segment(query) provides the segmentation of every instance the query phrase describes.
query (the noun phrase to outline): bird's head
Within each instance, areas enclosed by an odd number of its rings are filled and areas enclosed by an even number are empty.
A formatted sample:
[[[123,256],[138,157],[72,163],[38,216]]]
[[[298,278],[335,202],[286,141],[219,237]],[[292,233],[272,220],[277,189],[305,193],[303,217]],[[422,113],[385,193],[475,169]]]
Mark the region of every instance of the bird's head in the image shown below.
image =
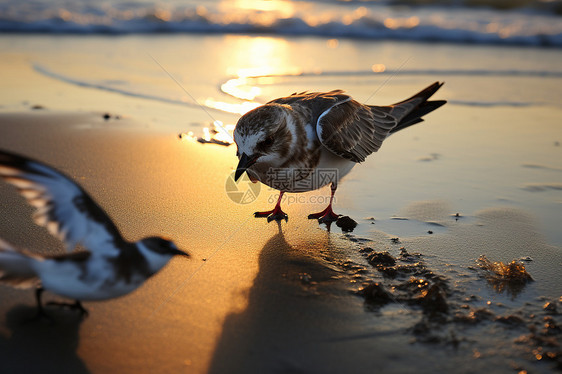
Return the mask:
[[[288,105],[272,104],[266,104],[255,109],[247,113],[240,118],[234,131],[234,140],[237,145],[237,154],[239,161],[235,175],[235,180],[238,180],[245,171],[254,165],[264,168],[271,167],[280,167],[289,157],[293,140],[294,124],[291,115],[292,110]]]
[[[156,272],[166,265],[174,256],[181,256],[190,257],[189,254],[177,248],[174,242],[161,237],[154,236],[142,239],[139,243],[139,248],[147,261],[150,268],[153,272]]]

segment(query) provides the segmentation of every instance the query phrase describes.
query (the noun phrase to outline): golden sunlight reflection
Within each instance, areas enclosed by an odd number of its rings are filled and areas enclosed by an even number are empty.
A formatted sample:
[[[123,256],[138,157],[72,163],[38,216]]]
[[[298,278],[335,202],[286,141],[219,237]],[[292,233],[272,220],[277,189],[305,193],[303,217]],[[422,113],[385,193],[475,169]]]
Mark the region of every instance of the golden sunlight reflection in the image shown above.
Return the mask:
[[[304,74],[302,69],[294,66],[289,66],[287,61],[289,48],[288,42],[283,38],[265,37],[228,36],[223,56],[228,60],[226,66],[226,73],[232,77],[220,86],[221,91],[235,100],[223,100],[213,97],[208,97],[202,101],[206,107],[220,110],[229,113],[242,115],[263,104],[265,100],[260,98],[262,91],[259,85],[270,85],[287,76],[296,76]],[[180,139],[190,141],[196,140],[202,143],[212,143],[224,145],[232,144],[232,133],[234,125],[224,126],[216,120],[213,128],[202,128],[203,136],[197,138],[192,132],[180,134]]]
[[[391,29],[408,28],[412,28],[418,26],[420,22],[418,17],[412,16],[413,17],[405,18],[387,18],[384,20],[384,24],[387,28]]]
[[[278,17],[285,18],[292,17],[295,12],[295,5],[293,2],[281,0],[236,0],[232,1],[222,1],[219,8],[232,12],[257,11],[273,13]]]
[[[188,131],[190,132],[183,132],[178,135],[180,140],[185,141],[196,141],[197,139],[198,138],[194,135],[193,131]]]
[[[240,101],[238,102],[229,102],[210,97],[205,100],[204,104],[209,107],[231,113],[242,115],[262,104],[259,96],[263,93],[259,85],[275,83],[278,78],[282,76],[303,74],[300,68],[288,66],[287,59],[289,45],[287,41],[281,38],[265,37],[250,37],[230,36],[227,44],[228,48],[223,55],[229,59],[226,72],[233,77],[220,86],[222,92]]]
[[[228,81],[221,85],[221,90],[226,93],[230,95],[241,99],[248,100],[253,100],[261,93],[261,89],[256,86],[248,86],[248,81],[246,77],[241,77],[228,80]]]
[[[233,144],[233,133],[235,126],[234,124],[229,124],[225,125],[220,121],[217,120],[213,122],[212,127],[204,127],[202,130],[204,135],[200,137],[195,136],[192,131],[181,133],[179,135],[180,140],[184,141],[188,141],[192,142],[197,141],[201,143],[211,143],[228,146],[228,145]]]
[[[339,44],[339,43],[338,39],[329,39],[327,42],[327,46],[332,49],[337,48]]]
[[[364,7],[358,7],[354,12],[345,14],[342,19],[342,22],[346,25],[350,25],[359,19],[363,18],[364,17],[369,13],[367,9]]]
[[[386,69],[386,68],[384,64],[373,64],[371,68],[371,70],[375,73],[381,73],[385,71]]]
[[[155,19],[165,22],[167,22],[171,20],[171,13],[169,10],[161,9],[156,9],[153,15]]]
[[[265,37],[230,37],[227,45],[231,47],[225,51],[224,56],[229,59],[229,65],[227,69],[227,74],[242,77],[277,74],[281,70],[287,70],[287,56],[289,52],[289,42],[283,38]]]
[[[239,99],[251,101],[256,99],[261,93],[261,88],[256,85],[272,84],[276,82],[276,77],[285,76],[289,75],[294,76],[302,74],[302,69],[298,68],[288,68],[276,69],[268,66],[262,67],[238,69],[236,78],[230,79],[221,85],[221,91],[229,95]],[[239,113],[237,110],[232,113]],[[248,108],[252,109],[249,105]]]

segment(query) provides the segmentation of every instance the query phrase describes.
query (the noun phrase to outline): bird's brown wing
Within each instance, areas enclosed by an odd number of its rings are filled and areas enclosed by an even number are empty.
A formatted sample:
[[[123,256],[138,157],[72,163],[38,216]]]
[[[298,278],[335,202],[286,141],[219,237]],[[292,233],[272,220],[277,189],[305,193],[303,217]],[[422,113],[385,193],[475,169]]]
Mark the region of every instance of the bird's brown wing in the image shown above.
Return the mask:
[[[341,157],[357,162],[362,162],[370,154],[378,150],[391,129],[396,126],[397,120],[384,108],[371,108],[354,100],[341,89],[328,92],[307,92],[295,93],[289,96],[273,100],[268,103],[286,104],[292,106],[305,106],[310,114],[308,122],[316,127],[319,140],[328,150]]]
[[[319,116],[334,105],[350,99],[350,97],[341,90],[334,90],[327,92],[308,92],[294,93],[289,96],[276,99],[269,102],[266,104],[284,104],[292,106],[298,105],[306,107],[309,111],[311,115],[308,121],[312,124],[316,124]]]
[[[337,155],[355,162],[363,162],[366,157],[380,148],[385,138],[391,133],[419,122],[423,121],[422,116],[442,106],[446,101],[427,101],[443,84],[436,82],[408,99],[389,106],[369,106],[361,104],[345,94],[341,91],[334,91],[324,94],[317,94],[316,100],[323,99],[327,96],[332,99],[331,105],[323,107],[323,112],[317,115],[316,128],[319,139],[325,147]],[[319,106],[310,106],[320,108]]]
[[[363,105],[348,97],[348,99],[337,102],[318,117],[316,128],[319,139],[326,148],[337,155],[355,162],[363,162],[366,157],[380,148],[383,141],[399,121],[388,111]]]

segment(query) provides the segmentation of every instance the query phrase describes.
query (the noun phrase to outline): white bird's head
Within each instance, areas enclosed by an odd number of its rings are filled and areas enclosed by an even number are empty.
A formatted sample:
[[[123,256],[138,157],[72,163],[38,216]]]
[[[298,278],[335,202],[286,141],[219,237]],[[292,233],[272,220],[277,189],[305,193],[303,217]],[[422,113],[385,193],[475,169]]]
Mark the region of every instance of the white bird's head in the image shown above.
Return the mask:
[[[235,175],[235,180],[238,180],[245,171],[254,165],[264,168],[273,167],[279,167],[287,160],[291,157],[291,152],[295,130],[294,120],[292,116],[292,109],[289,105],[273,104],[266,104],[255,109],[247,113],[240,118],[234,131],[234,140],[237,145],[237,154],[239,161]]]
[[[171,241],[158,236],[141,239],[139,243],[138,241],[140,251],[144,256],[148,264],[149,269],[154,273],[158,271],[163,267],[175,256],[181,256],[190,257],[189,254],[177,248],[177,246]]]

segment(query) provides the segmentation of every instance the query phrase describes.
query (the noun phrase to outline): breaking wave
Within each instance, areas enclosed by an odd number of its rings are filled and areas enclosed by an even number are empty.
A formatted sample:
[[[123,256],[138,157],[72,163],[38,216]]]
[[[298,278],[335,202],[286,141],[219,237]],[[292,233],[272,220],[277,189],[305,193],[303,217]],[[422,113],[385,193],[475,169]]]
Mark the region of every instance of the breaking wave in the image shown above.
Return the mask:
[[[82,0],[35,1],[31,3],[13,0],[9,0],[0,4],[0,32],[23,33],[80,34],[222,33],[266,34],[292,36],[314,36],[332,38],[355,38],[377,40],[402,40],[465,43],[546,46],[562,47],[562,19],[553,11],[547,12],[530,9],[503,11],[495,9],[432,5],[424,8],[404,6],[407,2],[401,1],[402,8],[377,2],[361,1],[351,5],[336,1],[316,2],[305,1],[251,0],[237,2],[229,7],[220,2],[204,6],[195,4],[187,5],[171,1],[164,2],[160,5],[149,5],[145,2],[128,1],[125,6],[118,3],[104,2],[98,3]],[[244,9],[246,3],[252,4]]]

